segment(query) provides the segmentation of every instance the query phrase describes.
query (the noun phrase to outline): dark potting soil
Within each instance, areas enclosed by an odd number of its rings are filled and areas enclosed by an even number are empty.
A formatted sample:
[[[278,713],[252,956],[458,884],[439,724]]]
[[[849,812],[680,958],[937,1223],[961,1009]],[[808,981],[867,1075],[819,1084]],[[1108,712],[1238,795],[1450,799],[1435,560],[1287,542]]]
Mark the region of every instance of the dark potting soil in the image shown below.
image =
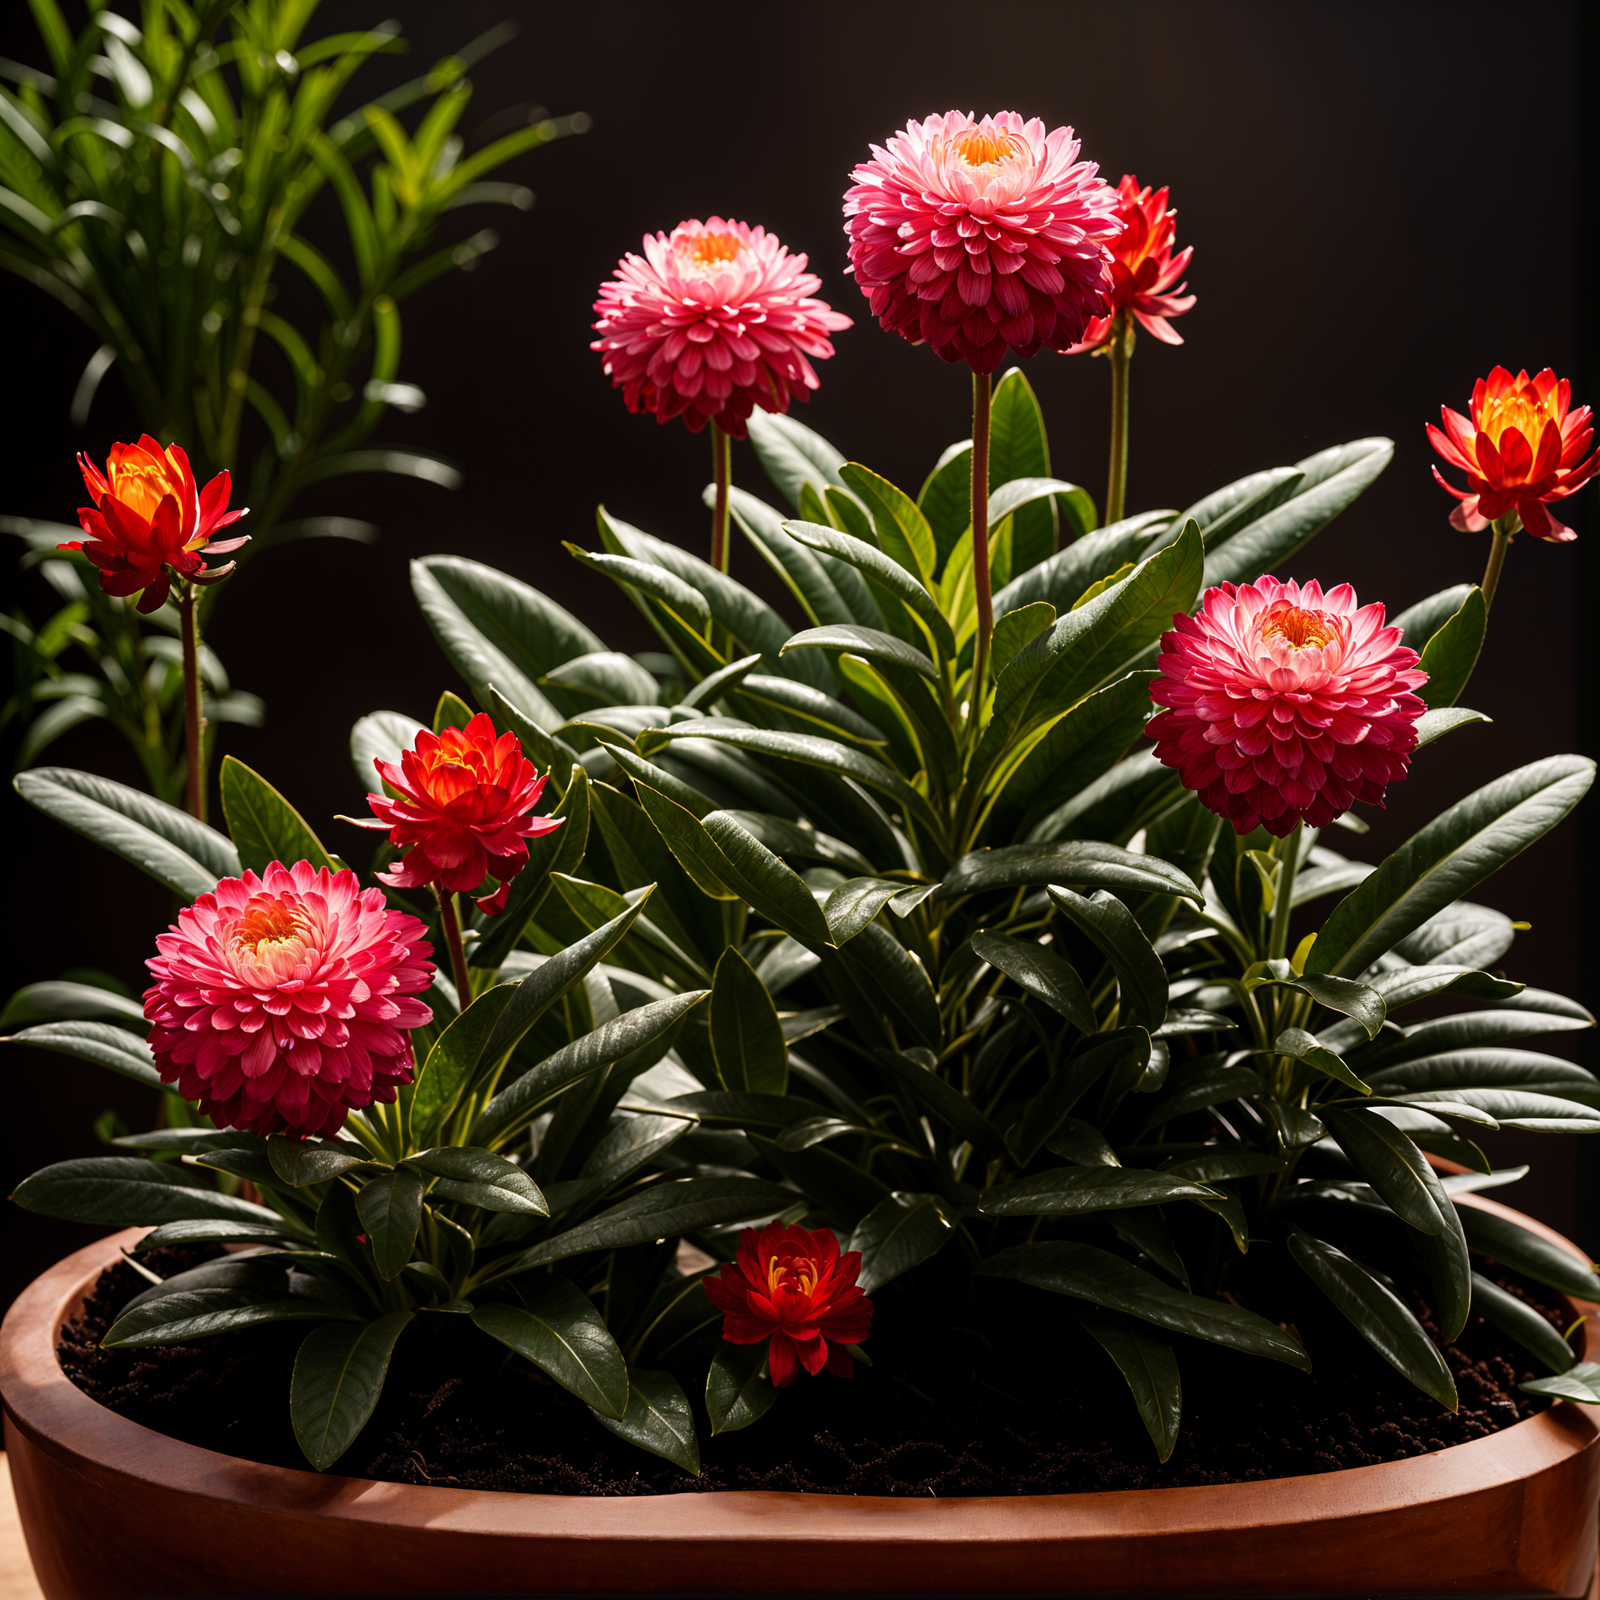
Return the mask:
[[[1515,1387],[1543,1369],[1479,1316],[1445,1352],[1462,1404],[1452,1415],[1401,1378],[1287,1267],[1250,1285],[1248,1304],[1300,1332],[1314,1364],[1312,1373],[1177,1337],[1183,1384],[1182,1434],[1171,1460],[1160,1466],[1121,1377],[1054,1296],[993,1278],[954,1312],[893,1284],[877,1297],[870,1367],[858,1366],[852,1379],[801,1376],[753,1427],[714,1438],[699,1411],[703,1471],[697,1478],[604,1432],[586,1407],[522,1359],[500,1349],[458,1315],[421,1317],[398,1347],[378,1412],[336,1469],[341,1475],[505,1491],[606,1496],[753,1488],[894,1496],[1037,1494],[1214,1484],[1317,1473],[1416,1456],[1481,1437],[1535,1414],[1548,1403]],[[105,1272],[79,1318],[63,1327],[58,1350],[66,1374],[94,1399],[131,1420],[195,1445],[270,1464],[305,1468],[289,1426],[288,1384],[303,1325],[268,1326],[183,1346],[104,1350],[98,1344],[120,1307],[148,1283],[122,1263]],[[1476,1257],[1473,1265],[1564,1328],[1564,1310],[1555,1294]],[[1406,1280],[1420,1274],[1371,1250],[1362,1259],[1401,1274],[1395,1286],[1429,1333],[1438,1336],[1429,1301]],[[162,1276],[196,1264],[213,1252],[168,1250],[142,1259]]]

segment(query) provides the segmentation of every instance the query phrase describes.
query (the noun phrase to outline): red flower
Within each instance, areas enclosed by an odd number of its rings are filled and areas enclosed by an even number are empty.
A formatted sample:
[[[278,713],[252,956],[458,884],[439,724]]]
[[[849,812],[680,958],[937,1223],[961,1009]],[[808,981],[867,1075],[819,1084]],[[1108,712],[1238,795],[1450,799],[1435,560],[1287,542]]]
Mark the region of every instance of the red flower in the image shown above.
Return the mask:
[[[1118,186],[1119,216],[1125,230],[1111,245],[1112,258],[1105,290],[1108,312],[1093,320],[1071,353],[1093,352],[1110,344],[1119,312],[1126,309],[1150,335],[1170,344],[1181,344],[1183,340],[1170,326],[1168,319],[1187,313],[1197,297],[1181,293],[1186,286],[1179,282],[1193,254],[1190,246],[1174,257],[1175,213],[1167,210],[1168,189],[1141,188],[1135,176],[1125,175]]]
[[[1514,378],[1498,365],[1486,379],[1477,380],[1471,402],[1471,420],[1442,406],[1443,430],[1427,425],[1428,439],[1446,462],[1468,473],[1468,490],[1455,489],[1434,467],[1435,479],[1461,502],[1450,518],[1453,527],[1478,533],[1513,509],[1528,533],[1553,542],[1568,542],[1576,537],[1573,531],[1554,519],[1545,507],[1578,490],[1600,468],[1600,450],[1581,460],[1592,436],[1589,406],[1569,414],[1570,382],[1556,379],[1548,367],[1531,381],[1523,370]]]
[[[1103,311],[1108,249],[1120,230],[1116,192],[1098,178],[1095,164],[1077,161],[1080,146],[1069,126],[1047,131],[1043,122],[1005,111],[980,121],[954,111],[909,124],[852,171],[854,184],[844,197],[851,268],[882,326],[916,344],[927,342],[945,362],[966,361],[976,373],[992,373],[1011,352],[1029,358],[1043,346],[1065,352],[1079,340],[1090,320]]]
[[[735,1344],[752,1344],[769,1339],[769,1375],[775,1387],[787,1387],[802,1367],[813,1376],[825,1367],[839,1376],[851,1377],[853,1361],[844,1346],[862,1343],[870,1329],[872,1305],[856,1282],[862,1260],[859,1251],[840,1255],[837,1237],[827,1229],[813,1231],[772,1222],[764,1230],[743,1229],[735,1263],[722,1264],[719,1277],[702,1280],[709,1299],[724,1315],[723,1339]]]
[[[828,333],[850,327],[852,321],[811,296],[821,286],[803,254],[794,256],[765,229],[713,216],[707,223],[686,220],[671,232],[643,238],[644,258],[630,253],[619,262],[615,277],[602,286],[594,329],[602,336],[592,343],[631,411],[653,412],[662,423],[679,414],[695,433],[711,419],[733,437],[744,438],[753,407],[780,414],[819,385],[808,356],[821,359],[834,355]]]
[[[273,861],[262,873],[224,879],[179,914],[178,923],[156,941],[161,954],[146,963],[156,981],[143,997],[150,1043],[161,1076],[220,1126],[312,1136],[337,1132],[349,1111],[396,1099],[397,1086],[411,1082],[415,1065],[409,1031],[432,1020],[432,1010],[418,999],[435,977],[419,920],[385,908],[382,890],[362,890],[353,870],[319,871],[302,860],[291,869]]]
[[[382,778],[401,798],[369,793],[367,800],[378,821],[362,821],[359,826],[390,829],[390,841],[406,849],[398,864],[378,879],[399,889],[437,884],[444,892],[473,891],[490,875],[501,881],[498,891],[476,902],[491,916],[504,910],[510,881],[527,862],[526,840],[559,828],[563,819],[528,815],[541,796],[546,780],[524,756],[513,732],[497,736],[490,717],[480,712],[462,729],[448,727],[439,735],[419,731],[413,750],[403,751],[400,766],[379,760],[373,763]]]
[[[112,444],[104,475],[81,452],[78,461],[94,506],[78,508],[80,524],[89,539],[62,544],[57,548],[84,551],[99,569],[103,592],[122,597],[144,590],[136,610],[147,615],[165,603],[173,573],[190,580],[205,575],[214,581],[230,569],[206,569],[201,552],[225,553],[241,547],[248,535],[212,544],[212,534],[245,516],[246,510],[226,510],[231,487],[230,474],[223,470],[199,492],[185,452],[176,444],[164,450],[155,439],[143,434],[136,445]]]
[[[1404,778],[1425,703],[1411,692],[1427,680],[1414,651],[1400,644],[1399,630],[1385,626],[1381,603],[1361,608],[1349,584],[1328,591],[1264,576],[1240,588],[1228,582],[1207,591],[1194,617],[1178,616],[1161,641],[1160,674],[1151,684],[1152,700],[1168,708],[1146,724],[1160,762],[1179,771],[1183,784],[1243,835],[1259,825],[1282,838],[1303,818],[1316,828],[1328,824],[1358,799],[1381,807],[1386,784]]]

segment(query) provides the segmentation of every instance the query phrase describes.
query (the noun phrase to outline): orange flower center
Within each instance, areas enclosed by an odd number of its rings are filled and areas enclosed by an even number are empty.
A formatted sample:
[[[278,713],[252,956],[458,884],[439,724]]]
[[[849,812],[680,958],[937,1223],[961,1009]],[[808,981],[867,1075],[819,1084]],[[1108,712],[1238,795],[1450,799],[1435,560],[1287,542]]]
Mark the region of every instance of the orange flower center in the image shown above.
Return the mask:
[[[956,135],[953,141],[954,148],[968,166],[973,167],[994,164],[1026,151],[1026,142],[1013,133],[975,127]]]
[[[675,251],[681,265],[691,270],[708,273],[736,260],[747,247],[738,236],[730,233],[704,233],[676,242]]]
[[[108,476],[113,495],[118,502],[147,522],[151,520],[164,496],[177,493],[177,486],[165,462],[153,460],[142,453],[108,463]]]
[[[1556,421],[1553,409],[1541,403],[1535,390],[1530,385],[1498,398],[1486,400],[1475,421],[1479,432],[1486,434],[1498,450],[1504,432],[1514,428],[1530,446],[1536,448],[1547,422]]]
[[[1265,615],[1260,628],[1261,638],[1281,637],[1293,649],[1322,648],[1338,636],[1337,623],[1331,615],[1323,611],[1304,609],[1286,604]]]
[[[248,954],[262,955],[267,953],[266,947],[300,940],[305,930],[303,921],[296,911],[278,895],[256,895],[249,901],[232,931],[232,943]]]
[[[795,1293],[809,1298],[815,1290],[817,1279],[816,1261],[809,1258],[800,1259],[790,1256],[775,1256],[768,1265],[768,1285],[772,1294]]]

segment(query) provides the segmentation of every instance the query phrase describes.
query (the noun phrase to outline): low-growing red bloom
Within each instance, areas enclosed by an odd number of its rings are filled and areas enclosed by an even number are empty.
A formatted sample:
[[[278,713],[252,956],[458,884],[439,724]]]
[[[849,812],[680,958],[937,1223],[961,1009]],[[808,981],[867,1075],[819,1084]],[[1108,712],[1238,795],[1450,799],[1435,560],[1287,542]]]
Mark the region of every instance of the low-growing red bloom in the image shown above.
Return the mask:
[[[1127,310],[1149,334],[1171,345],[1184,342],[1168,320],[1184,314],[1195,305],[1196,296],[1181,293],[1186,285],[1179,282],[1193,254],[1192,245],[1174,256],[1175,212],[1167,211],[1168,189],[1141,188],[1135,176],[1125,175],[1118,185],[1119,215],[1124,230],[1111,246],[1112,259],[1105,288],[1108,311],[1093,320],[1071,353],[1095,352],[1110,343],[1119,311]]]
[[[857,1284],[862,1255],[853,1251],[841,1255],[836,1235],[826,1229],[814,1231],[772,1222],[764,1230],[743,1229],[735,1262],[722,1264],[720,1276],[703,1279],[708,1298],[724,1315],[723,1338],[733,1344],[754,1344],[768,1339],[768,1372],[774,1386],[789,1385],[801,1368],[813,1375],[825,1368],[843,1377],[851,1377],[853,1361],[845,1347],[865,1340],[873,1317],[871,1303]]]
[[[1303,587],[1265,576],[1248,585],[1223,584],[1206,592],[1194,617],[1178,616],[1162,640],[1158,675],[1151,685],[1152,700],[1166,708],[1145,726],[1160,762],[1177,770],[1184,785],[1243,835],[1259,825],[1281,838],[1301,820],[1323,827],[1358,799],[1382,807],[1386,784],[1404,778],[1425,704],[1413,691],[1426,681],[1415,652],[1401,644],[1399,630],[1385,625],[1383,604],[1360,607],[1349,584],[1324,593],[1315,581]]]
[[[232,481],[227,470],[219,473],[199,491],[184,449],[176,445],[163,449],[156,440],[144,434],[136,444],[112,444],[104,474],[81,452],[77,460],[94,505],[78,509],[79,521],[87,539],[59,545],[59,549],[82,550],[98,567],[103,592],[122,597],[144,590],[136,609],[143,614],[157,610],[167,598],[172,574],[189,579],[224,576],[224,569],[206,570],[203,553],[227,553],[247,542],[248,535],[213,543],[212,535],[246,515],[245,509],[227,510]]]
[[[478,712],[464,728],[447,727],[440,735],[421,730],[412,749],[402,752],[400,764],[375,760],[376,770],[399,798],[370,793],[366,798],[377,820],[362,820],[360,826],[389,829],[390,840],[406,852],[392,870],[378,879],[399,889],[436,885],[445,892],[473,891],[489,876],[499,880],[499,890],[478,900],[478,906],[491,916],[504,910],[511,880],[527,862],[527,841],[562,825],[563,818],[529,816],[547,781],[522,754],[520,743],[511,731],[498,736],[489,716]]]
[[[1553,517],[1546,507],[1576,492],[1600,467],[1600,450],[1582,459],[1593,435],[1588,405],[1569,414],[1571,386],[1547,368],[1530,380],[1524,369],[1514,378],[1499,366],[1474,386],[1470,419],[1442,406],[1443,430],[1427,425],[1428,439],[1447,463],[1468,473],[1467,491],[1455,488],[1434,468],[1435,479],[1461,502],[1449,519],[1460,530],[1480,532],[1513,509],[1528,533],[1553,542],[1569,542],[1577,535]]]
[[[713,217],[708,221],[686,220],[670,233],[644,237],[644,256],[626,254],[594,306],[600,338],[592,343],[631,411],[653,412],[661,423],[681,414],[692,432],[713,420],[732,437],[744,438],[754,407],[781,414],[819,384],[808,357],[827,358],[835,353],[827,333],[850,327],[852,321],[813,297],[821,281],[806,270],[807,255],[794,255],[761,227]]]
[[[354,871],[318,870],[302,860],[291,869],[273,861],[260,877],[247,869],[240,878],[226,878],[179,913],[178,924],[156,939],[160,954],[146,963],[156,981],[143,998],[159,1075],[218,1124],[265,1134],[325,1135],[339,1130],[349,1110],[395,1100],[398,1086],[412,1081],[415,1063],[408,1031],[431,1021],[431,1009],[415,997],[429,989],[435,974],[421,921],[386,907],[382,890],[362,890]]]
[[[1010,353],[1029,358],[1043,346],[1065,352],[1081,339],[1091,319],[1103,313],[1108,249],[1121,231],[1115,191],[1097,176],[1097,166],[1077,160],[1080,146],[1069,126],[1047,131],[1043,122],[1006,111],[978,120],[955,111],[909,124],[853,170],[845,202],[851,268],[882,326],[916,344],[926,342],[946,362],[966,361],[976,373],[992,373]]]

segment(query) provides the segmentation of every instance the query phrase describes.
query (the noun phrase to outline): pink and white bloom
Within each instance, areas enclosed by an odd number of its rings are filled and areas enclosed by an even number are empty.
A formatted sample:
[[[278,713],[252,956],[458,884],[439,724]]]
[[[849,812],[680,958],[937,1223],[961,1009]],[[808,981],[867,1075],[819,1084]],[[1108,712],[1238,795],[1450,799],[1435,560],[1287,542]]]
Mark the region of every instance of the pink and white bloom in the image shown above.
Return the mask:
[[[415,1064],[408,1031],[431,1021],[431,1009],[415,997],[430,988],[434,973],[420,920],[386,908],[382,889],[362,891],[354,871],[319,871],[303,860],[290,869],[273,861],[260,877],[247,869],[240,878],[226,878],[180,913],[177,925],[156,939],[160,954],[146,963],[156,980],[143,999],[159,1075],[218,1124],[259,1133],[330,1134],[342,1127],[348,1111],[395,1100],[398,1086],[411,1081]]]
[[[926,342],[946,362],[966,361],[978,373],[992,373],[1008,355],[1033,356],[1042,346],[1066,352],[1082,339],[1092,318],[1104,314],[1111,245],[1122,231],[1116,191],[1098,177],[1096,164],[1077,161],[1080,146],[1070,126],[1047,131],[1043,122],[1006,111],[981,119],[954,111],[911,122],[855,170],[845,201],[851,268],[882,326],[916,344]]]
[[[1265,576],[1243,587],[1225,583],[1206,592],[1194,617],[1178,616],[1161,641],[1160,674],[1151,684],[1152,700],[1166,708],[1145,727],[1160,762],[1179,771],[1183,784],[1243,835],[1259,825],[1281,838],[1301,820],[1323,827],[1357,800],[1382,807],[1386,785],[1404,777],[1425,704],[1414,692],[1427,678],[1397,628],[1387,627],[1382,603],[1359,607],[1353,588],[1343,583],[1324,595],[1316,581],[1303,587]]]
[[[686,220],[672,231],[643,238],[644,255],[626,254],[595,302],[597,340],[591,344],[631,411],[653,412],[661,423],[680,414],[695,433],[712,420],[734,437],[746,437],[746,421],[756,406],[780,414],[819,385],[809,358],[824,359],[835,353],[827,334],[850,327],[852,321],[813,297],[821,281],[807,270],[807,255],[793,255],[762,227],[712,216],[708,221]]]

